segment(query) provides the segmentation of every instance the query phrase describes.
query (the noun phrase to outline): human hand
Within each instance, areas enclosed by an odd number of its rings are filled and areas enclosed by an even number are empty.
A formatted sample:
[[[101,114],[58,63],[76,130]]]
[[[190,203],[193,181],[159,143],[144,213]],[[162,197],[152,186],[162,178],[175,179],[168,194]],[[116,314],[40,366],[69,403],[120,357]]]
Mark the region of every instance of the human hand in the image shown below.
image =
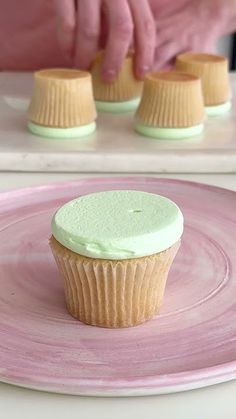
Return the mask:
[[[155,24],[151,9],[148,0],[76,0],[54,0],[55,9],[57,17],[58,38],[61,46],[66,55],[73,58],[75,66],[82,69],[89,68],[96,53],[100,47],[101,37],[105,25],[107,29],[105,36],[105,51],[102,69],[102,76],[106,81],[110,82],[115,79],[121,68],[123,60],[132,44],[134,45],[135,53],[135,73],[138,78],[143,78],[145,74],[152,68],[155,48]]]
[[[154,15],[157,22],[155,61],[155,70],[172,68],[175,61],[175,57],[179,54],[188,51],[214,52],[216,41],[224,33],[223,26],[225,23],[225,16],[224,1],[210,0],[181,0],[166,4],[164,0],[149,0]]]

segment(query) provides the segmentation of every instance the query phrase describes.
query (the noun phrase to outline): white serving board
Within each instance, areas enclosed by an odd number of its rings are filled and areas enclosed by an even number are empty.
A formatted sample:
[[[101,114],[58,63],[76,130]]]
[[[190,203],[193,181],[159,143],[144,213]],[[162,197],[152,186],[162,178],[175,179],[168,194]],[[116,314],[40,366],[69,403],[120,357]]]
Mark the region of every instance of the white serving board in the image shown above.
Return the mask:
[[[27,132],[26,125],[26,111],[32,89],[32,73],[4,73],[0,74],[0,171],[70,172],[75,172],[160,173],[216,173],[231,173],[236,172],[236,100],[233,98],[233,107],[230,113],[220,118],[216,118],[206,121],[204,133],[200,136],[190,140],[158,140],[146,138],[138,135],[133,131],[133,114],[115,115],[100,113],[98,117],[97,132],[91,136],[75,140],[50,140],[34,136]],[[236,73],[231,75],[232,90],[236,94]]]

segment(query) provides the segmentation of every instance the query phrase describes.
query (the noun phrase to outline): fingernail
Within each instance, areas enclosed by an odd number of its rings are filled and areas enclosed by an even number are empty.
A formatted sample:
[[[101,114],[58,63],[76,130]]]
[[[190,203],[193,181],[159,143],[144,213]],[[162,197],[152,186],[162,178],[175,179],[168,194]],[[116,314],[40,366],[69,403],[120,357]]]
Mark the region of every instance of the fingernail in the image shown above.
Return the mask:
[[[111,82],[115,80],[113,79],[115,79],[117,75],[117,71],[113,69],[109,69],[107,70],[108,69],[104,70],[103,69],[102,76],[105,80],[109,82],[109,81]]]

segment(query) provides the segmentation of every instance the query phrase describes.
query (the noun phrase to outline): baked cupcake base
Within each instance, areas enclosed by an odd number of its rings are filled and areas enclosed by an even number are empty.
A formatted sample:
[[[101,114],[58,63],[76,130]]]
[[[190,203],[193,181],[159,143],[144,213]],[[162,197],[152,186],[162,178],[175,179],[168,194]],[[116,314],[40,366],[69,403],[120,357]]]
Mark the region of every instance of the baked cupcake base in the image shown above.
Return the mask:
[[[200,135],[202,133],[204,126],[205,125],[201,124],[192,127],[180,128],[165,128],[148,126],[143,124],[139,122],[136,122],[135,127],[135,131],[144,136],[149,137],[160,139],[174,139],[172,140],[184,139]]]
[[[117,102],[95,101],[97,111],[111,113],[123,113],[130,112],[136,110],[139,105],[140,101],[140,97],[127,101]]]
[[[232,106],[232,102],[230,101],[227,102],[219,105],[211,106],[207,106],[205,107],[206,113],[208,116],[212,117],[224,115],[226,113],[230,110]]]
[[[70,314],[77,319],[87,324],[97,326],[111,328],[118,328],[134,326],[144,322],[159,313],[162,302],[165,286],[169,270],[180,245],[180,240],[175,244],[165,251],[141,258],[121,260],[110,260],[89,258],[78,254],[68,249],[62,245],[52,236],[50,240],[50,245],[59,270],[62,275],[64,282],[66,305]]]
[[[30,121],[28,123],[28,127],[29,131],[35,135],[42,137],[50,138],[55,139],[68,139],[79,138],[87,136],[93,133],[96,129],[96,123],[94,122],[89,124],[76,127],[69,128],[65,128],[49,127],[36,124]]]

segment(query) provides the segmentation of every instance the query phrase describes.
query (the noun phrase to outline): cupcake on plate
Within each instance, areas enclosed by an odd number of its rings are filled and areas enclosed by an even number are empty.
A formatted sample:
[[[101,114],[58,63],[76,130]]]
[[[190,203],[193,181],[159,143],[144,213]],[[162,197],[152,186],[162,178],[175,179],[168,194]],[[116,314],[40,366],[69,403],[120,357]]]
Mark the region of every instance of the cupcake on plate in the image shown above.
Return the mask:
[[[35,72],[34,78],[34,86],[32,99],[28,111],[28,128],[32,133],[43,137],[47,137],[59,139],[83,137],[94,132],[96,128],[96,110],[93,97],[91,76],[88,72],[76,70],[62,69],[48,69]]]
[[[228,71],[228,61],[224,56],[202,53],[193,53],[189,52],[189,53],[180,54],[176,60],[176,70],[184,71],[197,76],[201,78],[205,107],[207,115],[212,116],[216,116],[221,115],[229,111],[231,107],[230,92],[230,87]]]
[[[200,134],[203,130],[203,122],[205,114],[200,79],[193,75],[175,71],[163,71],[159,72],[154,72],[147,74],[144,81],[144,85],[142,97],[140,104],[136,112],[135,119],[135,130],[139,133],[145,136],[163,139],[179,139],[188,138]]]
[[[77,198],[67,203],[56,212],[52,221],[52,236],[50,240],[50,245],[58,267],[64,281],[66,305],[70,314],[77,319],[87,324],[96,326],[114,328],[134,326],[143,322],[158,314],[161,306],[168,273],[180,245],[180,241],[183,231],[183,215],[175,203],[162,196],[143,192],[124,190],[118,190],[91,194]]]
[[[123,65],[115,81],[110,83],[103,81],[101,75],[101,67],[104,53],[102,50],[97,56],[92,66],[91,71],[93,84],[93,88],[96,105],[98,111],[114,113],[120,113],[132,111],[136,109],[139,103],[142,90],[143,82],[135,78],[133,67],[134,67],[133,60],[134,56],[132,52],[129,52],[123,63]]]

